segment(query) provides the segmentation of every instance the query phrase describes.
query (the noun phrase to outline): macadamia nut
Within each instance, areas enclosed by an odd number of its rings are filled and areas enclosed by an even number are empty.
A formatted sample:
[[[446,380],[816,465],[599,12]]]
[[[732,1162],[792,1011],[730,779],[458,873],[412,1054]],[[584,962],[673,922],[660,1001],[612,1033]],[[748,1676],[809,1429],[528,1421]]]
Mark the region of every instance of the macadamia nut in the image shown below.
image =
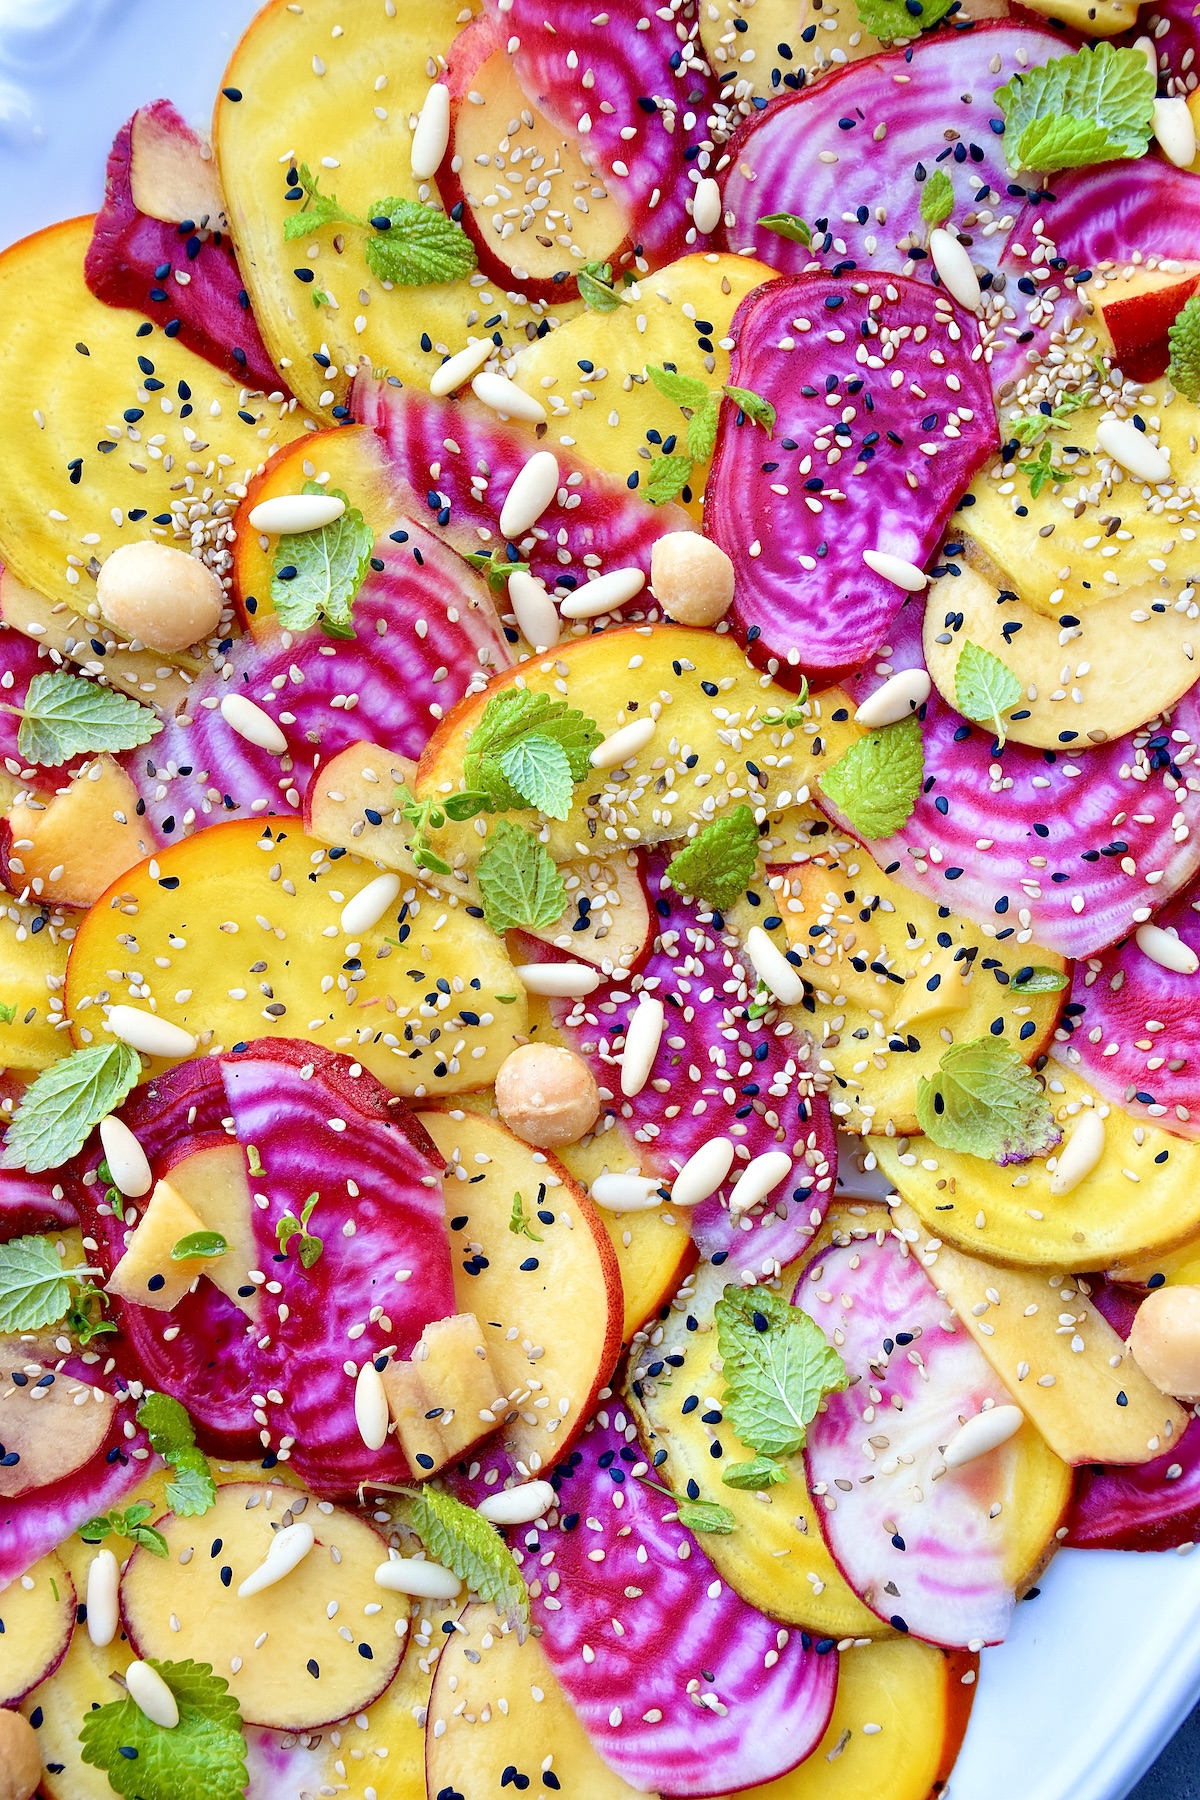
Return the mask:
[[[734,599],[734,568],[730,558],[719,546],[697,532],[675,532],[659,538],[652,547],[651,584],[655,597],[668,615],[678,623],[700,627],[712,626],[724,617]]]
[[[1139,1307],[1130,1335],[1130,1347],[1135,1361],[1152,1382],[1164,1393],[1189,1402],[1200,1399],[1200,1286],[1162,1286],[1151,1292]]]
[[[586,1062],[571,1049],[531,1042],[514,1050],[499,1067],[495,1083],[496,1101],[501,1118],[520,1139],[541,1149],[577,1142],[595,1123],[601,1107],[598,1086]]]
[[[36,1732],[23,1716],[11,1710],[0,1710],[0,1800],[32,1800],[39,1786],[43,1767]]]
[[[97,579],[97,598],[103,617],[113,630],[155,651],[177,653],[210,636],[218,628],[225,597],[220,580],[204,563],[189,554],[149,539],[120,546],[104,561]]]

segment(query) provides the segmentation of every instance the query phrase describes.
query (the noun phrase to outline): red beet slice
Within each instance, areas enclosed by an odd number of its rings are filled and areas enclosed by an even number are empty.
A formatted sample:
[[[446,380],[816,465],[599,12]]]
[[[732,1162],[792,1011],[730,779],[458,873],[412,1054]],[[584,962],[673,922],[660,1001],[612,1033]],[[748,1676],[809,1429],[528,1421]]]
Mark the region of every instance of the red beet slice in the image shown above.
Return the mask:
[[[119,131],[109,154],[104,205],[98,214],[84,268],[88,286],[98,299],[112,306],[135,309],[156,321],[177,321],[176,335],[183,344],[252,389],[288,392],[272,362],[255,321],[227,231],[213,230],[211,235],[163,222],[137,211],[131,186],[131,149],[136,113]],[[192,147],[201,142],[168,100],[159,100],[140,110],[164,130],[177,134]],[[175,281],[176,270],[190,277],[184,286]]]
[[[1194,687],[1176,706],[1169,721],[1076,753],[1042,750],[1009,742],[999,751],[989,730],[971,725],[933,692],[924,710],[925,786],[907,823],[896,834],[867,846],[889,873],[932,899],[1020,941],[1042,944],[1074,959],[1095,954],[1146,920],[1189,880],[1200,863],[1200,771],[1191,773],[1200,733],[1200,697]],[[856,705],[877,688],[890,670],[923,666],[920,604],[905,605],[890,635],[890,655],[847,687]],[[1176,843],[1176,821],[1190,829],[1185,841]],[[826,812],[835,812],[817,787],[814,794]]]
[[[923,568],[934,553],[957,501],[975,473],[999,448],[990,393],[973,321],[951,319],[926,283],[876,276],[850,285],[827,275],[783,278],[747,296],[734,318],[731,383],[764,395],[778,410],[773,440],[726,401],[706,494],[705,529],[733,558],[739,580],[730,624],[759,666],[796,686],[803,672],[817,688],[838,679],[879,646],[903,599],[903,590],[865,566],[863,552],[879,549]]]
[[[1168,1550],[1200,1540],[1200,1419],[1193,1419],[1174,1448],[1149,1462],[1127,1467],[1086,1466],[1078,1471],[1073,1505],[1068,1518],[1068,1544],[1076,1547],[1130,1550]]]
[[[995,1452],[943,1473],[941,1449],[986,1400],[1010,1405],[1010,1397],[917,1262],[894,1237],[828,1249],[798,1283],[794,1298],[837,1344],[853,1385],[826,1398],[826,1409],[810,1424],[804,1456],[828,1547],[850,1584],[870,1608],[899,1629],[948,1648],[1002,1641],[1016,1600],[1004,1575],[1005,1517],[988,1518],[997,1495]],[[873,1434],[885,1435],[888,1444],[877,1447]]]
[[[408,1471],[394,1439],[376,1453],[363,1446],[354,1418],[354,1381],[343,1366],[393,1346],[406,1358],[426,1323],[454,1313],[454,1293],[440,1191],[441,1158],[412,1114],[365,1071],[352,1077],[350,1059],[293,1040],[271,1039],[207,1062],[186,1064],[149,1088],[137,1089],[122,1112],[154,1163],[229,1116],[240,1144],[255,1146],[264,1174],[250,1176],[251,1193],[268,1199],[253,1212],[260,1267],[281,1290],[263,1292],[264,1307],[256,1328],[207,1281],[168,1315],[125,1304],[118,1317],[137,1374],[148,1384],[174,1394],[189,1408],[201,1438],[226,1447],[239,1438],[290,1451],[290,1464],[305,1481],[325,1492],[350,1493],[361,1481],[402,1481]],[[297,1218],[314,1189],[321,1196],[308,1228],[322,1240],[322,1253],[307,1271],[299,1262],[297,1242],[281,1257],[276,1228],[286,1213]],[[122,1246],[122,1228],[97,1205],[100,1188],[89,1189],[102,1261],[110,1268]],[[252,1394],[281,1392],[264,1422],[254,1416]],[[165,1341],[164,1330],[177,1326],[179,1336]]]
[[[78,1217],[75,1208],[65,1193],[56,1170],[40,1176],[20,1170],[5,1170],[0,1175],[0,1242],[27,1235],[58,1232],[78,1224]]]
[[[730,1183],[691,1211],[692,1236],[705,1257],[733,1258],[733,1266],[767,1273],[770,1263],[785,1264],[802,1254],[825,1213],[836,1175],[836,1143],[826,1097],[812,1092],[808,1041],[794,1030],[781,1036],[770,1022],[746,1020],[757,987],[752,969],[717,914],[677,895],[665,880],[666,856],[649,855],[643,869],[659,922],[653,946],[635,981],[612,982],[582,1001],[551,1001],[555,1021],[565,1040],[590,1062],[609,1109],[642,1148],[642,1170],[669,1183],[701,1145],[718,1136],[730,1136],[738,1149]],[[626,1027],[643,990],[663,999],[668,1021],[649,1082],[630,1100],[621,1096],[619,1056]],[[728,1210],[728,1195],[746,1160],[783,1147],[795,1158],[792,1175],[762,1207],[734,1224]],[[526,937],[522,953],[533,961],[540,946]],[[667,1091],[655,1090],[656,1079],[669,1083]]]
[[[332,639],[319,629],[238,639],[229,653],[231,681],[214,672],[199,679],[189,694],[186,725],[174,719],[150,744],[125,759],[156,829],[165,841],[267,799],[263,813],[300,812],[314,769],[356,742],[372,741],[397,754],[416,759],[443,712],[513,658],[484,582],[453,553],[423,529],[406,522],[376,547],[376,563],[354,602],[354,639]],[[290,765],[234,732],[219,711],[220,700],[231,692],[243,693],[276,720],[288,741],[292,784],[279,786]]]
[[[24,705],[30,683],[38,676],[51,674],[65,667],[63,658],[51,656],[40,650],[36,641],[11,627],[0,623],[0,702],[3,708],[19,708]],[[0,755],[9,774],[18,776],[31,767],[17,750],[21,720],[16,712],[0,709]],[[89,759],[76,757],[52,768],[33,765],[33,785],[40,791],[50,792],[66,784],[72,771]]]
[[[928,36],[907,49],[890,51],[857,62],[773,103],[742,125],[728,147],[729,171],[724,182],[725,244],[734,252],[751,253],[782,272],[798,272],[820,260],[842,272],[891,271],[933,278],[925,248],[929,229],[920,214],[924,175],[939,167],[951,180],[956,194],[955,220],[976,214],[980,224],[1012,214],[1014,188],[995,127],[1003,118],[991,96],[1020,68],[1063,54],[1061,37],[1040,26],[995,22]],[[798,214],[817,230],[811,249],[761,227],[757,220],[779,212]],[[1006,235],[975,230],[970,237],[970,255],[975,262],[994,270]]]
[[[836,1653],[818,1654],[805,1633],[786,1629],[748,1605],[718,1575],[700,1545],[676,1520],[673,1503],[636,1476],[647,1472],[632,1423],[616,1408],[603,1413],[551,1480],[559,1493],[557,1525],[536,1534],[539,1549],[550,1549],[559,1586],[533,1601],[543,1649],[599,1754],[634,1788],[674,1796],[708,1796],[771,1780],[795,1766],[814,1749],[828,1723],[836,1684]]]
[[[355,418],[376,431],[390,464],[397,509],[419,519],[462,555],[504,549],[499,523],[503,503],[514,480],[539,445],[533,433],[523,427],[504,425],[478,405],[440,400],[422,392],[361,376],[353,385],[351,405]],[[558,496],[520,545],[533,574],[565,593],[583,585],[591,574],[635,566],[649,574],[652,545],[664,533],[695,528],[689,514],[672,503],[651,507],[618,480],[555,445],[560,474]]]

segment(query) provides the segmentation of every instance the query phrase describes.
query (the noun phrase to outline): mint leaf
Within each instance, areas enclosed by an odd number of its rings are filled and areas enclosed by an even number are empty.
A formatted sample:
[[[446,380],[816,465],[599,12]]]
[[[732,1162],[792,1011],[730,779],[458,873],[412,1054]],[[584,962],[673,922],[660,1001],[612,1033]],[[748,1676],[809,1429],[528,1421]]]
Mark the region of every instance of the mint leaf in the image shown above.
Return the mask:
[[[108,1295],[90,1281],[84,1280],[79,1283],[63,1321],[65,1330],[84,1348],[98,1335],[115,1332],[117,1328],[116,1323],[103,1316],[103,1309],[108,1303]]]
[[[729,1465],[722,1471],[722,1482],[735,1490],[763,1490],[773,1486],[785,1484],[789,1479],[789,1471],[780,1463],[768,1457],[759,1456],[750,1461]]]
[[[1011,982],[1009,990],[1010,994],[1029,995],[1061,991],[1070,985],[1070,978],[1064,972],[1043,966],[1027,966],[1017,971]]]
[[[155,1451],[165,1457],[170,1457],[174,1452],[193,1447],[195,1440],[194,1429],[186,1409],[173,1397],[161,1392],[153,1392],[146,1395],[138,1407],[136,1419],[146,1432]]]
[[[687,425],[686,440],[689,459],[701,462],[707,461],[713,454],[719,420],[720,396],[711,392],[693,414]]]
[[[477,1511],[438,1489],[425,1487],[414,1502],[412,1524],[429,1556],[455,1573],[473,1593],[492,1602],[518,1624],[523,1634],[529,1623],[529,1597],[526,1583],[509,1549],[493,1527]]]
[[[649,503],[655,505],[665,504],[678,498],[690,480],[692,469],[692,460],[690,456],[670,454],[654,458],[650,466],[650,474],[641,492]]]
[[[624,303],[612,286],[612,267],[610,263],[588,262],[578,271],[576,277],[579,294],[587,309],[603,313],[619,309]]]
[[[722,391],[751,421],[765,430],[769,438],[772,436],[777,416],[775,406],[755,391],[727,384]]]
[[[140,1077],[141,1062],[137,1052],[123,1043],[95,1045],[72,1053],[40,1074],[24,1092],[7,1132],[0,1168],[23,1168],[32,1174],[57,1167],[77,1153],[95,1125],[118,1106]]]
[[[166,1539],[158,1530],[146,1523],[154,1509],[149,1502],[135,1502],[123,1512],[118,1508],[92,1519],[79,1528],[80,1538],[87,1543],[102,1542],[111,1535],[139,1544],[155,1556],[165,1559],[169,1554]]]
[[[995,101],[1006,117],[1005,148],[1010,170],[1015,174],[1026,168],[1044,172],[1145,155],[1149,140],[1157,82],[1140,51],[1101,43],[1020,73],[995,92]]]
[[[807,247],[812,245],[813,231],[802,218],[795,214],[786,212],[777,212],[759,217],[758,225],[789,241],[795,242]]]
[[[281,535],[275,549],[270,597],[281,626],[288,631],[302,631],[322,622],[339,635],[354,635],[350,629],[352,602],[368,573],[374,537],[361,512],[347,503],[346,510],[335,522],[310,532]],[[304,483],[303,494],[326,494],[347,501],[345,493],[310,480]]]
[[[80,754],[123,751],[145,744],[161,730],[161,723],[150,710],[124,694],[102,686],[97,681],[59,670],[35,676],[28,686],[24,707],[5,706],[1,709],[21,717],[17,740],[18,754],[28,763],[55,768]]]
[[[370,220],[386,217],[391,221],[388,231],[373,231],[363,248],[368,267],[379,280],[405,287],[450,282],[470,274],[478,264],[475,249],[463,228],[435,207],[402,198],[387,198],[371,205]]]
[[[207,1512],[216,1501],[216,1487],[207,1459],[199,1449],[193,1446],[179,1448],[170,1452],[167,1458],[176,1475],[166,1483],[165,1496],[168,1505],[177,1516],[200,1516]]]
[[[567,891],[556,866],[543,845],[532,834],[510,820],[500,820],[492,832],[478,864],[477,877],[484,906],[485,921],[497,934],[514,928],[543,929],[561,917],[567,906]]]
[[[954,0],[924,0],[923,4],[918,3],[916,14],[910,12],[904,0],[855,0],[859,23],[865,31],[885,41],[900,39],[915,39],[921,32],[939,23],[950,11]]]
[[[694,409],[702,407],[710,397],[711,390],[704,381],[661,366],[646,364],[645,373],[664,396],[680,406]]]
[[[346,223],[360,225],[364,222],[341,207],[334,196],[321,194],[319,190],[319,178],[314,178],[307,163],[301,163],[297,172],[297,185],[304,189],[306,198],[301,209],[287,217],[284,226],[285,241],[291,241],[311,235],[324,226],[333,223]]]
[[[467,789],[489,795],[493,810],[506,811],[532,804],[509,778],[502,763],[506,753],[533,734],[560,747],[566,757],[573,784],[590,771],[590,754],[602,738],[595,721],[563,701],[528,689],[509,688],[489,699],[481,718],[468,737],[464,753],[463,770]]]
[[[45,1236],[29,1235],[0,1244],[0,1332],[33,1331],[60,1321],[69,1307],[71,1294],[69,1278],[54,1246]]]
[[[841,1357],[827,1343],[818,1325],[802,1310],[790,1305],[782,1295],[763,1288],[746,1289],[727,1285],[714,1313],[726,1387],[722,1406],[727,1423],[742,1442],[766,1457],[790,1456],[804,1446],[807,1428],[825,1394],[847,1387],[848,1377]]]
[[[1200,297],[1194,296],[1188,299],[1168,330],[1170,356],[1168,376],[1176,390],[1194,403],[1200,399]]]
[[[510,559],[507,547],[503,549],[498,548],[487,554],[478,552],[468,554],[465,559],[474,568],[485,575],[490,590],[494,593],[505,593],[511,574],[518,572],[527,573],[530,566],[528,562]]]
[[[688,1530],[696,1534],[707,1533],[728,1535],[738,1527],[736,1517],[729,1509],[715,1502],[696,1501],[674,1497],[680,1523]]]
[[[757,866],[759,851],[759,834],[752,809],[742,803],[702,828],[672,859],[666,873],[677,892],[697,898],[722,911],[732,906],[745,892]]]
[[[1049,479],[1057,483],[1072,480],[1074,470],[1053,463],[1053,448],[1049,440],[1043,440],[1037,458],[1023,460],[1019,466],[1020,470],[1029,480],[1031,498],[1036,499]]]
[[[534,733],[520,739],[498,755],[498,765],[507,782],[525,803],[558,820],[565,820],[569,815],[574,785],[570,760],[563,746],[552,738]]]
[[[921,1131],[942,1148],[1006,1164],[1048,1155],[1062,1139],[1049,1099],[1037,1077],[1005,1039],[990,1037],[949,1047],[942,1056],[937,1074],[918,1081],[915,1109]]]
[[[171,1260],[178,1261],[194,1258],[215,1258],[224,1255],[228,1249],[227,1241],[220,1233],[205,1230],[191,1233],[176,1241],[170,1252]]]
[[[885,838],[897,832],[910,816],[920,792],[924,774],[923,744],[920,721],[914,716],[871,733],[858,741],[819,777],[819,785],[832,803],[843,813],[855,831],[867,839]]]
[[[1001,743],[1006,739],[1003,716],[1019,703],[1023,694],[1021,682],[1013,671],[999,658],[986,649],[967,639],[957,660],[955,668],[955,691],[958,709],[965,717],[977,723],[990,723]]]
[[[176,1663],[147,1659],[172,1691],[179,1709],[179,1724],[170,1729],[154,1724],[129,1696],[84,1714],[79,1734],[83,1762],[104,1772],[116,1793],[140,1800],[242,1800],[249,1780],[241,1716],[227,1683],[213,1673],[210,1665],[189,1660]]]
[[[923,185],[920,203],[921,217],[931,229],[941,225],[953,214],[955,200],[952,181],[943,168],[935,168]]]

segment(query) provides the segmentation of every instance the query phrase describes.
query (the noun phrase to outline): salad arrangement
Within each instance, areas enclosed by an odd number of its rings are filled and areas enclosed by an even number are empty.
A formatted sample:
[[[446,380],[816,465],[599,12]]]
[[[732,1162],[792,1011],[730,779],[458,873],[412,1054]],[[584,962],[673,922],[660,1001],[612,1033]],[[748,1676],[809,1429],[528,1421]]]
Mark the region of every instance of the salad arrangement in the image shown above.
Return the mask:
[[[668,4],[269,0],[232,56],[207,140],[158,99],[117,134],[100,214],[52,226],[0,255],[0,392],[10,457],[0,520],[0,1334],[0,1794],[4,1800],[477,1799],[496,1793],[926,1800],[951,1778],[980,1666],[1059,1545],[1191,1550],[1200,1521],[1200,1178],[1196,494],[1200,424],[1200,221],[1192,7],[1078,0],[1025,10],[998,0],[668,0]]]

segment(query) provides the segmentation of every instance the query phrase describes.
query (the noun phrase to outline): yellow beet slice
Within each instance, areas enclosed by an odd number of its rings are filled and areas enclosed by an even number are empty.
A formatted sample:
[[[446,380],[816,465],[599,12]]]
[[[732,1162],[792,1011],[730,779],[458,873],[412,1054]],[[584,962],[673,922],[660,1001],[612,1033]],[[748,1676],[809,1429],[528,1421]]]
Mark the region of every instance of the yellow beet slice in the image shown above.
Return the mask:
[[[23,585],[8,569],[0,569],[0,621],[94,673],[103,672],[108,683],[149,705],[163,716],[172,716],[186,698],[189,686],[183,670],[198,670],[199,660],[178,654],[169,664],[156,652],[124,648],[124,641],[100,620],[80,617],[80,613]],[[92,596],[90,581],[87,594],[75,589],[74,606],[86,606]]]
[[[529,1795],[539,1800],[552,1791],[594,1800],[634,1800],[635,1791],[599,1758],[533,1635],[519,1645],[515,1632],[503,1628],[492,1607],[477,1602],[466,1607],[440,1658],[429,1701],[429,1724],[426,1740],[426,1792],[430,1795],[452,1791],[476,1797],[500,1792],[503,1772],[510,1767],[527,1777]],[[554,1784],[542,1782],[546,1770],[554,1772]]]
[[[303,1037],[352,1053],[394,1092],[411,1096],[486,1086],[526,1023],[524,995],[500,938],[450,898],[425,889],[405,889],[393,912],[358,937],[352,958],[339,922],[343,903],[376,871],[325,857],[323,848],[294,828],[261,826],[249,820],[213,825],[133,869],[84,917],[73,946],[66,987],[77,1044],[100,1040],[106,1004],[149,1006],[196,1035],[207,1053],[264,1035]]]
[[[10,835],[7,862],[11,882],[22,885],[44,904],[88,908],[122,875],[148,854],[155,841],[138,816],[138,791],[126,771],[111,757],[104,754],[69,777],[48,802],[29,794],[15,800],[5,820]]]
[[[445,1187],[458,1311],[474,1313],[484,1328],[489,1359],[500,1383],[491,1412],[512,1461],[535,1473],[562,1454],[590,1414],[597,1393],[610,1377],[620,1351],[623,1304],[616,1255],[588,1197],[554,1158],[523,1143],[496,1119],[456,1109],[418,1115],[453,1171]]]
[[[57,1554],[49,1553],[0,1593],[0,1706],[12,1706],[53,1672],[67,1650],[75,1624],[76,1592],[69,1573]]]
[[[167,1561],[136,1547],[121,1580],[121,1608],[127,1631],[141,1657],[207,1662],[228,1681],[245,1721],[283,1730],[308,1730],[354,1713],[379,1696],[400,1666],[407,1628],[407,1601],[374,1584],[374,1569],[386,1559],[386,1542],[360,1516],[262,1481],[222,1486],[214,1506],[201,1518],[160,1517],[154,1522],[169,1544]],[[316,1536],[312,1550],[282,1581],[244,1599],[237,1588],[265,1559],[274,1529],[294,1519],[307,1521]]]
[[[1119,1335],[1090,1302],[1086,1287],[1060,1271],[1000,1268],[926,1235],[913,1209],[903,1204],[893,1209],[893,1218],[932,1279],[1017,1402],[1055,1453],[1067,1463],[1137,1463],[1149,1460],[1178,1438],[1187,1423],[1186,1411],[1160,1393],[1138,1367]]]
[[[55,1029],[55,1021],[61,1019],[61,993],[67,964],[68,944],[61,932],[61,915],[35,934],[32,927],[39,914],[14,904],[0,910],[0,998],[6,1010],[0,1017],[0,1065],[32,1076],[70,1052],[71,1045],[64,1030]]]
[[[158,1181],[145,1210],[129,1238],[125,1251],[106,1282],[106,1289],[124,1299],[162,1311],[170,1311],[210,1265],[208,1258],[173,1259],[172,1250],[178,1242],[204,1230],[204,1221],[169,1181]]]
[[[13,246],[0,257],[0,306],[7,324],[0,349],[0,400],[8,425],[8,454],[22,471],[0,514],[0,558],[19,582],[71,608],[94,603],[92,573],[119,544],[150,536],[190,545],[189,504],[211,488],[202,518],[213,544],[250,478],[276,447],[303,431],[303,417],[287,404],[250,398],[226,375],[158,330],[139,339],[137,314],[107,306],[93,297],[83,281],[83,261],[93,221],[84,217],[53,226]],[[158,513],[182,520],[180,527],[153,525]],[[127,410],[141,413],[137,422],[125,422]],[[180,382],[191,392],[182,400]]]
[[[1005,1263],[1067,1271],[1092,1270],[1180,1244],[1200,1230],[1200,1145],[1132,1118],[1110,1105],[1063,1065],[1052,1064],[1047,1071],[1047,1089],[1065,1133],[1086,1101],[1096,1106],[1105,1122],[1105,1147],[1101,1163],[1069,1194],[1050,1195],[1047,1163],[1039,1160],[1004,1167],[964,1154],[943,1150],[926,1138],[872,1141],[879,1166],[928,1231],[974,1254]]]
[[[1108,1272],[1111,1278],[1125,1284],[1146,1286],[1156,1274],[1164,1279],[1155,1285],[1200,1285],[1200,1236],[1192,1235],[1174,1248],[1140,1257],[1119,1260]]]

